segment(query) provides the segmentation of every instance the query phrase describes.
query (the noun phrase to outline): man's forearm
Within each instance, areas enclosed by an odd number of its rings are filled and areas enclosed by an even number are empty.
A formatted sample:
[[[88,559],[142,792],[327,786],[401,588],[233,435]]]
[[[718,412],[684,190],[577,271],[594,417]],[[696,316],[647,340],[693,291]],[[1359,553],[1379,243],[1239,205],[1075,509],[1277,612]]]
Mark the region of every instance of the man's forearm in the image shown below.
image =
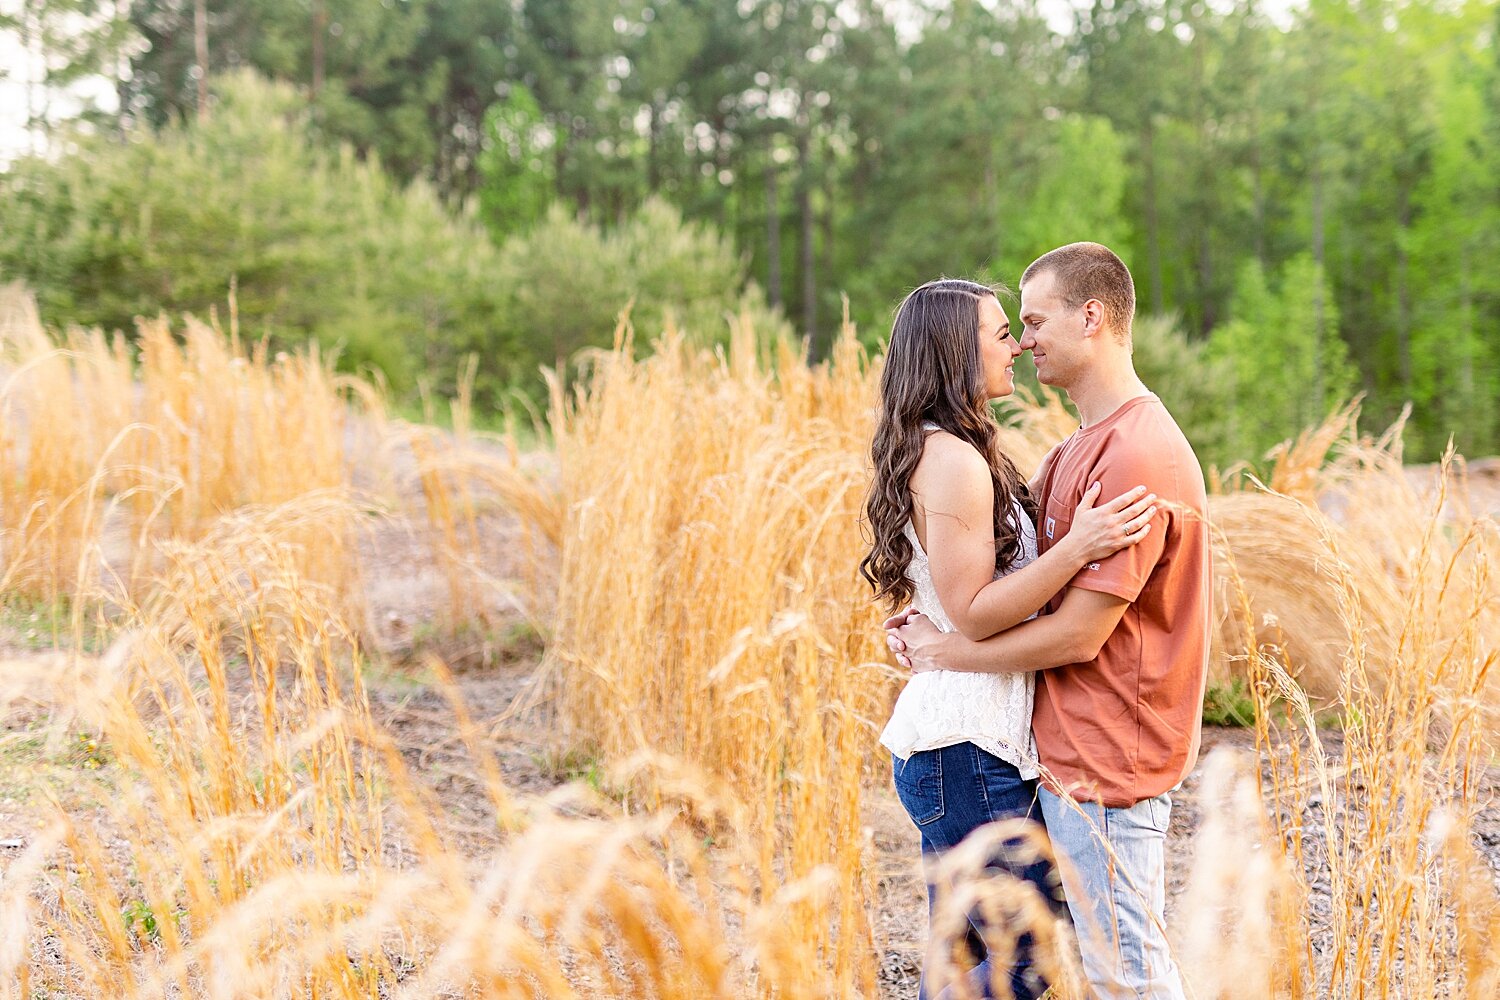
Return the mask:
[[[940,654],[940,664],[943,669],[983,673],[1012,673],[1036,671],[1080,661],[1074,644],[1068,641],[1066,623],[1060,615],[1048,615],[1024,622],[1006,631],[976,642],[954,633],[944,637],[944,646]]]
[[[979,673],[1011,673],[1035,671],[1093,660],[1120,620],[1129,602],[1111,595],[1070,587],[1056,612],[1023,623],[1011,629],[978,642],[965,639],[956,633],[944,636],[925,658],[929,667]]]

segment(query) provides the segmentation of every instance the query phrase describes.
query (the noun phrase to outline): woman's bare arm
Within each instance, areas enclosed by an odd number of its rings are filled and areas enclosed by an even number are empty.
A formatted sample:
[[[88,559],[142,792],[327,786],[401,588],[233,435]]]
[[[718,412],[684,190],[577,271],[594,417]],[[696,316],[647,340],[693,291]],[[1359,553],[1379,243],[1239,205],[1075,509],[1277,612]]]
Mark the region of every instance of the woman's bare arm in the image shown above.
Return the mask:
[[[914,501],[925,514],[925,546],[938,599],[960,634],[977,641],[1020,623],[1045,606],[1082,567],[1146,536],[1155,500],[1140,487],[1096,508],[1091,504],[1099,489],[1092,486],[1080,505],[1070,532],[1030,565],[994,580],[995,542],[993,527],[994,494],[987,463],[972,446],[949,433],[931,434],[912,480]]]

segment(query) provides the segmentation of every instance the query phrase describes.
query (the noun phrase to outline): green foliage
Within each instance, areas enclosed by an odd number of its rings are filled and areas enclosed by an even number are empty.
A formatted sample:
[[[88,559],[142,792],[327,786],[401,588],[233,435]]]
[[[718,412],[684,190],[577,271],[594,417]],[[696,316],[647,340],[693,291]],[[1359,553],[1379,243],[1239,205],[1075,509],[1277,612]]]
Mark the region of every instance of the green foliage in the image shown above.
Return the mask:
[[[495,94],[494,81],[515,75],[511,6],[489,0],[407,0],[377,4],[361,0],[206,0],[208,69],[211,77],[231,68],[244,68],[293,85],[305,102],[317,134],[332,146],[349,143],[364,156],[373,156],[404,181],[424,175],[448,192],[465,193],[473,188],[481,121]],[[119,82],[128,110],[160,127],[197,114],[197,72],[193,4],[169,0],[136,0],[129,6],[129,20],[145,44],[134,48],[129,72]]]
[[[1205,469],[1212,465],[1224,467],[1245,456],[1235,450],[1228,436],[1229,424],[1225,419],[1235,405],[1231,367],[1225,359],[1215,356],[1204,341],[1189,338],[1175,317],[1138,317],[1133,332],[1133,355],[1136,369],[1145,384],[1161,399],[1191,443]]]
[[[1485,307],[1500,299],[1500,270],[1486,263],[1500,259],[1500,204],[1494,196],[1493,178],[1500,167],[1500,129],[1486,104],[1487,73],[1477,53],[1455,46],[1434,61],[1434,72],[1443,78],[1436,92],[1436,133],[1430,170],[1413,195],[1418,211],[1410,233],[1412,284],[1420,293],[1415,304],[1412,335],[1413,379],[1411,394],[1419,417],[1409,443],[1429,455],[1441,451],[1451,434],[1460,452],[1472,456],[1494,445],[1493,432],[1500,427],[1500,345]]]
[[[1126,247],[1131,231],[1123,212],[1123,198],[1129,175],[1122,142],[1106,118],[1071,114],[1038,124],[1037,151],[1024,175],[1013,177],[1003,191],[1007,207],[1001,236],[1003,275],[1014,284],[1031,261],[1059,245],[1086,240],[1114,247]]]
[[[1255,702],[1243,678],[1235,677],[1226,684],[1212,684],[1206,689],[1201,721],[1206,725],[1215,726],[1249,727],[1255,724]]]
[[[141,899],[131,899],[121,907],[121,917],[127,929],[142,943],[159,944],[162,932],[161,921],[149,903]],[[180,931],[186,911],[181,908],[170,914],[170,918]]]
[[[544,215],[551,198],[554,180],[546,154],[555,138],[544,122],[540,108],[531,92],[522,85],[514,85],[504,99],[491,107],[484,120],[484,145],[479,158],[480,186],[478,196],[482,218],[498,238],[525,230]]]
[[[1354,393],[1356,373],[1347,356],[1347,347],[1337,335],[1337,305],[1320,266],[1306,254],[1295,257],[1282,269],[1273,287],[1260,265],[1252,260],[1242,267],[1230,309],[1231,319],[1213,331],[1208,353],[1229,375],[1230,397],[1225,430],[1230,455],[1254,457],[1320,420]]]
[[[52,98],[81,81],[113,76],[124,103],[113,119],[93,108],[88,127],[118,130],[112,141],[80,140],[91,169],[21,163],[4,182],[0,265],[35,274],[54,316],[124,317],[181,302],[222,302],[227,277],[218,263],[253,246],[277,246],[240,275],[243,305],[280,331],[320,330],[395,369],[450,371],[466,351],[480,352],[489,389],[533,379],[535,363],[608,338],[613,316],[635,291],[642,332],[694,289],[672,262],[666,277],[603,246],[657,198],[728,237],[743,281],[751,275],[820,352],[847,296],[867,340],[880,339],[903,292],[942,273],[1015,283],[1034,254],[1081,237],[1113,245],[1134,270],[1142,315],[1172,315],[1190,343],[1207,341],[1238,387],[1225,404],[1224,447],[1257,451],[1320,416],[1351,388],[1366,393],[1365,418],[1378,424],[1414,403],[1406,440],[1412,457],[1434,457],[1451,435],[1469,455],[1500,449],[1500,74],[1495,0],[1413,3],[1331,0],[1292,5],[1273,20],[1262,2],[1178,3],[1143,0],[1073,4],[1073,30],[1061,31],[1040,0],[1010,3],[793,0],[593,2],[457,0],[205,0],[208,74],[243,66],[286,84],[272,119],[243,136],[267,148],[237,149],[214,121],[184,129],[200,112],[192,3],[144,0],[122,6],[51,0],[24,4],[7,21],[49,50],[38,116],[54,153],[66,148]],[[495,240],[535,239],[544,259],[511,269],[551,290],[587,281],[598,302],[552,301],[523,290],[502,310],[512,279],[488,268],[483,288],[451,271],[495,266],[482,249],[447,257],[425,201],[453,208],[471,197]],[[410,256],[347,255],[333,266],[320,250],[375,215],[368,241],[389,247],[390,194],[330,152],[344,143],[400,180],[426,179],[404,212]],[[307,291],[381,285],[330,318]],[[123,153],[141,145],[167,149],[141,123],[197,134],[203,149]],[[285,118],[301,144],[322,147],[328,192],[309,182],[304,149],[286,150]],[[716,270],[697,327],[725,308]],[[147,186],[190,189],[195,200],[175,207]],[[211,166],[215,156],[256,164],[256,176]],[[271,216],[263,192],[299,186]],[[570,233],[546,211],[553,204],[579,228]],[[67,174],[40,193],[35,176]]]
[[[466,217],[455,218],[426,184],[399,185],[376,162],[362,162],[350,151],[324,152],[310,142],[300,103],[290,89],[240,73],[217,82],[218,102],[207,121],[172,125],[156,133],[138,133],[125,143],[97,139],[84,142],[76,154],[56,160],[26,159],[0,179],[0,269],[31,284],[47,321],[129,329],[134,316],[223,309],[233,288],[241,327],[248,335],[300,341],[311,335],[342,349],[347,364],[376,364],[398,389],[412,385],[423,369],[452,370],[461,354],[481,344],[497,347],[491,328],[498,301],[492,275],[497,254],[482,228]]]
[[[780,332],[784,323],[765,305],[756,288],[745,286],[745,263],[726,239],[704,224],[684,222],[675,207],[653,199],[621,225],[608,231],[581,221],[558,205],[533,230],[510,238],[501,249],[496,281],[505,291],[499,330],[519,345],[516,364],[504,373],[511,385],[527,386],[537,361],[557,366],[581,349],[611,345],[618,319],[629,306],[631,323],[640,331],[643,346],[669,322],[709,343],[727,338],[729,315],[747,309],[760,334]]]

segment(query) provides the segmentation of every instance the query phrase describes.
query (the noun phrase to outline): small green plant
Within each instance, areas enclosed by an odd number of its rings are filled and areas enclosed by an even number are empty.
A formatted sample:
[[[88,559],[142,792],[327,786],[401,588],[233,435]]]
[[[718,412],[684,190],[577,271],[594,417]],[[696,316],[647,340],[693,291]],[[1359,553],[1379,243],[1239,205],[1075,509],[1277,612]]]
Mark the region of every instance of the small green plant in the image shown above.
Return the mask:
[[[1255,720],[1255,707],[1254,700],[1243,678],[1234,678],[1227,684],[1209,684],[1205,694],[1202,718],[1204,725],[1242,727],[1251,727]]]
[[[144,901],[138,899],[129,901],[121,908],[121,915],[127,929],[136,936],[137,940],[143,942],[158,943],[161,938],[161,928],[159,920],[152,907]],[[172,916],[180,924],[184,912],[180,910]]]
[[[562,783],[581,781],[597,792],[608,795],[609,791],[605,786],[605,777],[603,765],[597,753],[588,749],[577,747],[557,748],[553,747],[532,754],[532,759],[544,777],[553,782]]]
[[[492,624],[478,620],[449,625],[431,621],[417,623],[411,630],[411,648],[406,658],[418,661],[428,654],[437,655],[455,670],[484,669],[521,663],[533,663],[539,659],[544,649],[544,641],[533,624],[524,619],[512,619]]]

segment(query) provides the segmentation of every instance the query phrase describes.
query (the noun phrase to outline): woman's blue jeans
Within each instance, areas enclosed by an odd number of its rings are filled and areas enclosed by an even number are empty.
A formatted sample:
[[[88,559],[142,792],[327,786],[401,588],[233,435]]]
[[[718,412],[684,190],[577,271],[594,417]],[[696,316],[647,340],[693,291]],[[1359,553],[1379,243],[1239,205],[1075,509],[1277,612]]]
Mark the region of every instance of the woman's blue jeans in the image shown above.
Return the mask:
[[[914,752],[906,761],[893,756],[893,779],[900,800],[921,834],[921,848],[925,856],[939,854],[958,844],[975,829],[993,821],[1020,818],[1041,819],[1035,782],[1021,777],[1017,767],[971,743],[964,742],[932,750]],[[1022,865],[1000,855],[992,861],[990,871],[1030,881],[1054,907],[1061,903],[1060,882],[1052,865],[1044,860]],[[1031,963],[1032,936],[1027,932],[1016,941],[1015,964],[1009,969],[1010,990],[1017,1000],[1032,1000],[1046,992],[1047,985]],[[967,945],[977,964],[969,977],[972,991],[990,998],[991,967],[980,932],[984,927],[978,913],[971,913]],[[919,995],[922,1000],[931,998],[925,966]],[[929,919],[935,899],[935,887],[928,881]]]

